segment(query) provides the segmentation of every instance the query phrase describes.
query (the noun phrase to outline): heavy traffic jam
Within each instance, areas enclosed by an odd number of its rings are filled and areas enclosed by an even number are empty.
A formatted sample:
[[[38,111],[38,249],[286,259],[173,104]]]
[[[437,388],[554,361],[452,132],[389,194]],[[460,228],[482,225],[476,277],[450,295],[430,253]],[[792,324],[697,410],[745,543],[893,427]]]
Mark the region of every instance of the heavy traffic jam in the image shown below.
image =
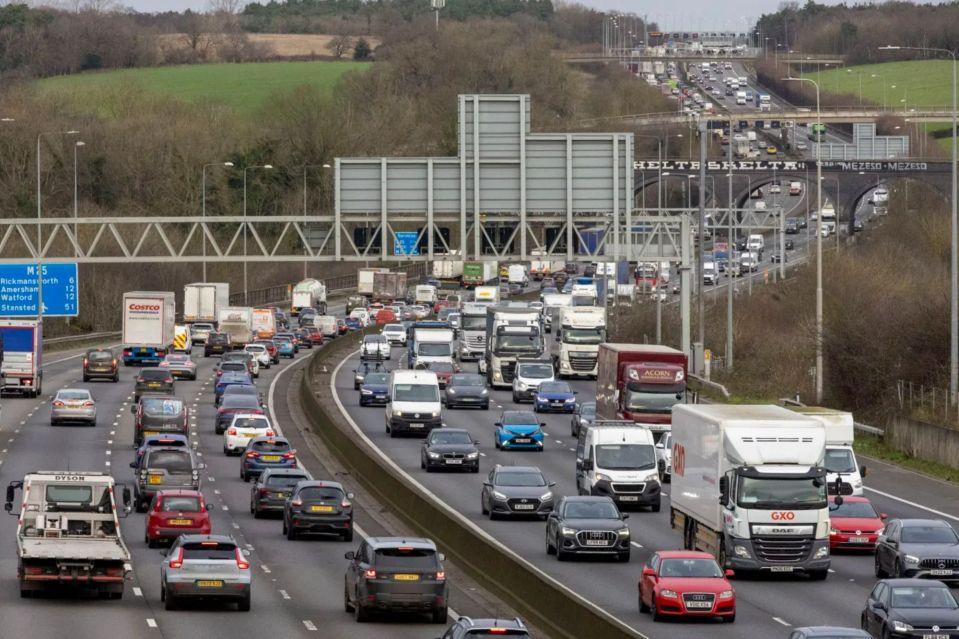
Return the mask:
[[[875,585],[860,609],[850,613],[847,628],[817,629],[815,618],[781,637],[959,637],[959,606],[949,586],[959,580],[959,537],[944,519],[901,518],[879,511],[864,493],[867,470],[855,459],[853,414],[819,407],[695,403],[685,354],[668,346],[609,342],[606,308],[624,286],[648,286],[649,265],[534,260],[528,263],[436,262],[429,277],[408,285],[406,275],[383,268],[359,269],[356,293],[334,303],[321,280],[307,279],[291,288],[291,301],[282,307],[231,306],[227,284],[187,284],[179,309],[174,292],[131,291],[124,295],[122,345],[89,349],[82,356],[81,383],[54,391],[50,406],[50,427],[75,424],[102,427],[96,400],[100,384],[130,385],[131,458],[100,473],[87,469],[38,470],[8,484],[5,509],[17,516],[17,576],[22,597],[80,588],[106,599],[121,599],[129,576],[132,542],[161,550],[159,599],[167,610],[222,601],[250,611],[256,555],[233,531],[215,527],[212,502],[226,481],[249,485],[249,512],[235,517],[273,518],[277,538],[351,541],[343,561],[343,608],[358,622],[424,615],[432,624],[450,624],[450,589],[442,546],[430,539],[362,535],[355,527],[351,482],[314,477],[301,465],[294,441],[283,433],[259,379],[264,372],[349,334],[358,347],[333,373],[342,417],[394,459],[407,474],[509,546],[513,529],[536,542],[516,549],[533,561],[578,562],[577,573],[601,572],[605,561],[635,565],[628,573],[634,613],[658,622],[683,617],[732,624],[737,615],[737,581],[800,582],[828,580],[833,554],[842,553],[874,565]],[[4,322],[5,368],[28,398],[42,391],[42,324],[18,319]],[[465,617],[454,621],[446,636],[531,636],[521,620],[492,620],[490,629]],[[212,455],[233,458],[231,477],[205,481]],[[673,540],[650,548],[645,529],[662,517]],[[123,539],[121,519],[142,516],[143,539]],[[213,406],[213,418],[196,423],[197,401]],[[197,429],[223,451],[198,447]]]

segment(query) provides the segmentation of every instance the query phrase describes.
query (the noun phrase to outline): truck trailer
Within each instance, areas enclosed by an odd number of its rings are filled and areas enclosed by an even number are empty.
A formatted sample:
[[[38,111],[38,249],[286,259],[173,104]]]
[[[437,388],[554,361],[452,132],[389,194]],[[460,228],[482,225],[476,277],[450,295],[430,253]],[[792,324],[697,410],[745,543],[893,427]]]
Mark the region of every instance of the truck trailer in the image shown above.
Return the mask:
[[[483,286],[493,282],[497,279],[499,270],[497,262],[493,261],[473,261],[464,263],[462,277],[462,286],[469,288]]]
[[[404,300],[407,294],[407,274],[402,272],[382,272],[373,274],[373,301],[388,303],[398,300]]]
[[[249,307],[229,307],[221,309],[218,321],[219,331],[230,335],[231,343],[233,348],[241,348],[255,339],[253,331],[252,317],[253,309]]]
[[[229,306],[229,283],[205,283],[199,282],[185,285],[184,294],[183,321],[187,323],[203,322],[216,323],[219,309]]]
[[[17,392],[27,397],[37,397],[42,391],[42,322],[35,319],[0,319],[0,343],[3,349],[2,364],[0,368],[2,372],[3,390]]]
[[[122,357],[125,366],[149,364],[159,364],[168,353],[172,352],[175,327],[175,298],[173,292],[156,292],[134,291],[123,294],[122,340],[123,346]]]
[[[315,279],[309,278],[301,281],[294,286],[291,295],[291,314],[295,316],[298,315],[301,309],[311,308],[321,315],[326,313],[327,299],[327,291],[325,283]]]

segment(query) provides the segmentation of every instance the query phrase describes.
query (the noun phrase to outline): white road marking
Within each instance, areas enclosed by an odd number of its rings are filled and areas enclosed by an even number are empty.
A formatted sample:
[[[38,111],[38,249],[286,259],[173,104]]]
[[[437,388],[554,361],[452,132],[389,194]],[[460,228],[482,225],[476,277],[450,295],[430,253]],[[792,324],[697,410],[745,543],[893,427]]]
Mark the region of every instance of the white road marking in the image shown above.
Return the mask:
[[[309,620],[303,620],[304,625],[308,631],[317,631],[317,628],[313,622]]]
[[[116,431],[114,429],[112,432],[111,430],[109,434],[112,436],[114,436]]]
[[[773,617],[773,620],[782,625],[787,627],[791,627],[791,624],[778,617]]]
[[[631,543],[632,546],[642,549],[643,547],[640,543],[633,541]]]
[[[236,529],[240,529],[240,525],[234,522],[233,521],[232,526]]]
[[[230,508],[226,505],[223,505],[222,508],[223,511],[228,511],[229,509]]]
[[[107,441],[108,446],[113,444],[113,440],[111,439]]]
[[[134,595],[138,597],[142,597],[143,596],[141,588],[137,587],[133,587],[133,591]]]
[[[105,465],[107,466],[111,466],[111,463],[108,459],[106,462],[105,460]]]
[[[112,451],[108,449],[105,451],[106,455],[112,455]]]
[[[481,452],[480,451],[480,456],[485,457],[486,455],[485,453]]]
[[[283,599],[286,600],[290,600],[291,598],[289,594],[288,594],[286,590],[282,589],[278,591]]]
[[[270,574],[272,572],[270,568],[266,565],[265,564],[261,564],[261,567],[264,573]]]
[[[148,627],[153,628],[158,628],[157,623],[155,619],[151,618],[147,618],[146,621]]]
[[[221,492],[217,489],[215,489],[214,492],[214,494],[219,495],[220,493]]]

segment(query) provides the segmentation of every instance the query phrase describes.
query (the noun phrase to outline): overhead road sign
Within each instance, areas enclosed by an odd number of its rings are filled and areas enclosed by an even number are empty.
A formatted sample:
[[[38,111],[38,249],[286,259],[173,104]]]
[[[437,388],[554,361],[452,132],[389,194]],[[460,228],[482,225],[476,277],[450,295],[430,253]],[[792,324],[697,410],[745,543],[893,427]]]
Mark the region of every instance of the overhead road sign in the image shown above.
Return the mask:
[[[0,317],[38,317],[38,265],[31,263],[26,264],[0,264]],[[46,263],[42,265],[43,277],[43,317],[76,317],[79,311],[77,263]]]
[[[402,231],[395,232],[394,251],[394,255],[401,256],[415,256],[419,255],[418,240],[419,236],[419,232],[407,232]]]

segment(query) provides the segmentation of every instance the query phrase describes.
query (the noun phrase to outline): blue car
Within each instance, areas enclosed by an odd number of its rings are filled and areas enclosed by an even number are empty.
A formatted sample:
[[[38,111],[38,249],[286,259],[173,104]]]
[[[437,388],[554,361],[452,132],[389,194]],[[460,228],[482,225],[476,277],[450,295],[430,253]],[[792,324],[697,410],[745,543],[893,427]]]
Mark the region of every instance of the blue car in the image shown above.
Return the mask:
[[[573,413],[576,408],[576,393],[572,390],[567,382],[559,381],[544,382],[539,385],[534,398],[534,412],[554,412]]]
[[[294,469],[298,467],[296,452],[287,439],[279,437],[260,436],[250,440],[241,456],[240,478],[247,482],[252,478],[256,478],[264,471],[268,469]]]
[[[344,321],[349,331],[357,331],[363,329],[363,324],[359,319],[355,318],[348,318]]]
[[[291,340],[273,337],[278,350],[278,357],[282,357],[295,358],[296,350],[295,346]]]
[[[135,463],[137,467],[145,452],[149,447],[158,446],[168,447],[173,446],[188,448],[190,445],[187,436],[180,434],[158,434],[156,435],[145,435],[139,448],[137,449]]]
[[[359,402],[360,406],[385,406],[389,401],[389,380],[390,374],[387,372],[372,372],[365,375],[364,382],[360,388],[360,395]]]
[[[228,386],[235,385],[254,385],[251,377],[248,373],[236,371],[238,372],[229,371],[222,374],[217,380],[214,390],[214,403],[218,406],[224,391]]]
[[[542,428],[546,425],[538,421],[538,417],[533,412],[524,410],[522,411],[503,411],[500,420],[495,423],[495,447],[502,450],[521,449],[543,451],[544,443],[544,434]]]

